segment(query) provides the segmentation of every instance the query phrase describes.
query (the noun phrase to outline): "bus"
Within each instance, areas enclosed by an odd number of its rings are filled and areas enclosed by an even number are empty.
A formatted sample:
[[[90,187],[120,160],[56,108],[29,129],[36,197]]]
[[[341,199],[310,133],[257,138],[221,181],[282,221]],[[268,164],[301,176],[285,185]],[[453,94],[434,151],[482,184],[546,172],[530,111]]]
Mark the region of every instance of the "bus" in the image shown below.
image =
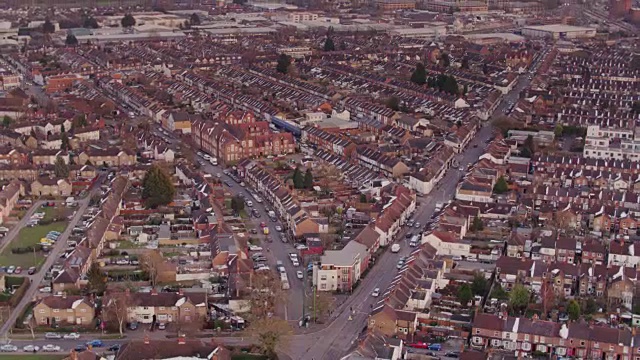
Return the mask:
[[[282,284],[282,288],[283,290],[287,290],[290,289],[290,286],[287,275],[285,272],[281,272],[280,275]]]

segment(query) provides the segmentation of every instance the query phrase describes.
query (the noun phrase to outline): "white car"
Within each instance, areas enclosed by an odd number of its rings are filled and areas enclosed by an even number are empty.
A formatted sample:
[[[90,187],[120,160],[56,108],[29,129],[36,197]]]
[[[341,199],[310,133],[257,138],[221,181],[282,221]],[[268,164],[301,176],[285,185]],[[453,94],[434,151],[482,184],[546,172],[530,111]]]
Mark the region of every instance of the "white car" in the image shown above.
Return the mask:
[[[60,339],[63,337],[60,334],[52,332],[49,332],[45,334],[45,338],[48,339]]]
[[[309,248],[306,245],[302,244],[298,244],[294,247],[298,250],[306,250]]]
[[[15,352],[18,350],[17,346],[13,345],[8,344],[0,346],[0,351],[5,352]]]
[[[61,350],[60,346],[49,344],[48,345],[44,345],[42,348],[42,351],[47,352],[57,352],[61,351]]]
[[[51,293],[52,290],[51,287],[47,286],[48,287],[44,287],[38,290],[41,292],[44,293]]]
[[[281,232],[282,232],[282,227],[280,225],[276,225],[275,228],[276,231]]]
[[[76,340],[80,338],[80,334],[78,333],[72,333],[74,332],[66,334],[62,337],[65,339]]]
[[[380,288],[375,288],[371,294],[372,297],[378,297],[380,293]]]
[[[303,279],[303,272],[301,271],[296,271],[296,277],[299,279]]]
[[[262,247],[255,245],[249,245],[248,247],[250,251],[262,251],[263,249]]]
[[[36,352],[40,350],[40,347],[38,346],[31,345],[27,345],[23,347],[23,351],[26,352]]]

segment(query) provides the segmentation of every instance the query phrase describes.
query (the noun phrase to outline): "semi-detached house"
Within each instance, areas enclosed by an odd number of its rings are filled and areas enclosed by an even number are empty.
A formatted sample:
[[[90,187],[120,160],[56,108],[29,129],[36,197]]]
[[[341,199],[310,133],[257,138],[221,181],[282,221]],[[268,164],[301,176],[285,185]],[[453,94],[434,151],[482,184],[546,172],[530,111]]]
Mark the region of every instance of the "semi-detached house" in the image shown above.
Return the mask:
[[[338,156],[347,157],[351,155],[356,146],[353,142],[336,134],[315,127],[307,126],[301,130],[301,141],[304,143],[312,144],[319,148],[326,150]]]
[[[149,293],[125,293],[125,296],[129,296],[131,305],[128,309],[128,320],[147,324],[155,321],[159,323],[186,323],[198,321],[202,321],[206,318],[208,309],[207,293],[170,293],[153,291]]]

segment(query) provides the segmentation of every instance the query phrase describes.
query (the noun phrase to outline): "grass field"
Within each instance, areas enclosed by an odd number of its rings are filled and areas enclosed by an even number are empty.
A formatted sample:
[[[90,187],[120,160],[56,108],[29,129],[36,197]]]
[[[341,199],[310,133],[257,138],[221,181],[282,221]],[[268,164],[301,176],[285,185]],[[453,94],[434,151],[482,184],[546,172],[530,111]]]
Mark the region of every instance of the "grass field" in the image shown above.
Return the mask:
[[[36,245],[40,243],[40,239],[46,236],[48,232],[53,231],[63,232],[67,226],[67,222],[57,222],[45,225],[40,225],[33,227],[25,227],[21,229],[18,235],[4,251],[0,255],[0,266],[21,266],[25,271],[27,267],[35,266],[37,267],[45,261],[42,252],[36,252],[35,257],[33,252],[21,254],[12,254],[11,249]],[[45,213],[44,219],[52,219],[56,214],[55,208],[42,208],[37,210]]]

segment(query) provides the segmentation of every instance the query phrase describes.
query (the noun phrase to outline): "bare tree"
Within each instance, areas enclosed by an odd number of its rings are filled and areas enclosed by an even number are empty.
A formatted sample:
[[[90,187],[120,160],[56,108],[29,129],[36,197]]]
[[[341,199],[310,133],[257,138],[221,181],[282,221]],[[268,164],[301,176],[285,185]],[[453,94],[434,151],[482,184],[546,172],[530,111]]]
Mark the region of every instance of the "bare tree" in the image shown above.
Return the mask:
[[[30,331],[31,333],[32,339],[35,339],[35,330],[37,326],[35,315],[36,314],[32,313],[26,323],[27,324],[25,324]]]
[[[158,282],[160,272],[160,268],[163,266],[164,260],[160,252],[156,250],[150,250],[144,252],[140,257],[140,263],[143,270],[147,272],[152,286],[156,286]]]
[[[330,293],[326,292],[317,292],[315,295],[315,301],[311,304],[314,308],[315,316],[315,322],[323,322],[324,317],[330,315],[333,310],[335,306],[334,300]]]
[[[268,317],[254,322],[251,327],[253,335],[257,338],[264,354],[271,358],[275,358],[276,350],[277,346],[283,346],[288,339],[287,336],[291,334],[291,328],[288,322],[285,320],[274,317]]]
[[[258,273],[252,275],[252,287],[249,299],[251,307],[251,314],[253,318],[257,320],[269,318],[274,314],[277,304],[286,303],[286,295],[283,291],[280,279],[270,272]]]
[[[131,298],[128,291],[123,292],[118,292],[108,296],[105,302],[105,310],[104,314],[106,319],[117,323],[120,335],[123,336],[124,334],[124,327],[126,323],[128,316],[128,311],[131,304]]]

